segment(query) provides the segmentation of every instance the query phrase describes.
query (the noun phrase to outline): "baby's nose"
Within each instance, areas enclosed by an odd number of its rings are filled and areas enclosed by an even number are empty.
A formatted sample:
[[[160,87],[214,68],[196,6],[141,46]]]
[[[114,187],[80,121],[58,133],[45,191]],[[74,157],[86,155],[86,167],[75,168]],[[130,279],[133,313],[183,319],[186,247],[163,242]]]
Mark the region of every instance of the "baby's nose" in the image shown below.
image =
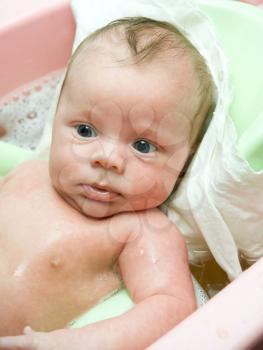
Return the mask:
[[[106,152],[105,150],[101,149],[100,151],[93,154],[91,158],[91,165],[94,167],[101,167],[108,170],[111,170],[119,174],[122,174],[124,170],[125,166],[125,159],[123,155],[121,152],[115,149],[110,152]]]

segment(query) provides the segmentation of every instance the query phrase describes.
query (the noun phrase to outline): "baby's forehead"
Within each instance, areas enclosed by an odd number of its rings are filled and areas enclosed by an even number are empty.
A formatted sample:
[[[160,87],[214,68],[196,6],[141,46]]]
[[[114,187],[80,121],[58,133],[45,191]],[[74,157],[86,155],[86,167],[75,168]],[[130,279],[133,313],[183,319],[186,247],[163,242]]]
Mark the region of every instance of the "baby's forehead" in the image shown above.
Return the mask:
[[[120,19],[110,23],[104,27],[99,29],[84,39],[74,53],[72,61],[80,55],[87,58],[91,56],[93,52],[107,55],[119,61],[128,62],[139,64],[148,63],[152,61],[171,59],[176,55],[189,56],[193,56],[191,50],[193,47],[186,37],[182,35],[178,29],[169,23],[156,21],[149,18],[137,17],[129,17]]]
[[[94,40],[84,42],[82,47],[75,54],[68,69],[68,75],[74,75],[79,74],[82,69],[98,66],[102,68],[106,67],[110,69],[120,68],[125,69],[134,68],[141,72],[142,79],[145,72],[151,71],[152,75],[156,75],[157,80],[159,74],[165,72],[171,79],[176,79],[179,74],[184,76],[181,78],[183,86],[188,85],[197,88],[200,84],[199,78],[196,72],[194,61],[190,54],[185,51],[178,48],[178,50],[157,53],[154,55],[138,61],[132,56],[129,48],[123,37],[120,37],[112,35],[110,40],[104,36],[100,36]]]
[[[93,62],[89,61],[89,68],[80,74],[80,77],[76,77],[73,87],[76,86],[83,78],[82,91],[87,87],[87,101],[89,101],[89,113],[94,118],[101,115],[103,116],[108,115],[109,127],[112,119],[116,125],[118,122],[118,115],[120,125],[126,121],[134,132],[140,134],[145,130],[150,130],[161,137],[163,133],[171,132],[175,137],[186,129],[190,129],[190,122],[189,113],[191,116],[196,108],[190,101],[195,99],[197,83],[195,85],[195,79],[189,71],[187,64],[183,57],[176,58],[177,63],[172,62],[168,64],[160,61],[156,62],[152,61],[139,67],[127,63],[123,64],[113,62],[111,57],[100,56],[100,59]],[[104,117],[103,124],[107,123]],[[80,64],[86,63],[85,60]]]
[[[200,93],[203,83],[198,71],[196,59],[191,51],[184,49],[175,41],[175,47],[169,49],[156,51],[148,56],[137,61],[136,60],[128,44],[126,38],[121,31],[116,30],[112,30],[104,34],[100,34],[94,38],[87,38],[76,51],[72,59],[69,69],[68,76],[73,79],[82,74],[83,70],[98,66],[111,68],[121,67],[122,69],[134,67],[143,74],[141,74],[142,79],[145,72],[151,70],[156,80],[160,80],[160,86],[164,83],[159,78],[160,70],[165,71],[171,80],[180,78],[181,89],[186,89],[190,99],[195,101],[193,109],[197,109],[201,99]],[[174,94],[178,94],[177,90]]]
[[[183,92],[198,96],[198,88],[200,84],[198,77],[196,73],[193,61],[191,57],[180,52],[173,54],[175,55],[168,54],[148,60],[137,62],[132,61],[127,46],[123,43],[119,43],[115,45],[111,42],[96,42],[88,43],[79,54],[75,57],[71,66],[69,75],[73,80],[80,81],[80,77],[86,76],[94,79],[93,71],[97,71],[96,81],[105,71],[112,72],[111,79],[116,71],[116,79],[122,80],[121,76],[136,80],[138,84],[147,80],[153,81],[158,91],[166,88],[174,91],[174,96],[181,95]],[[170,94],[171,90],[166,92]]]

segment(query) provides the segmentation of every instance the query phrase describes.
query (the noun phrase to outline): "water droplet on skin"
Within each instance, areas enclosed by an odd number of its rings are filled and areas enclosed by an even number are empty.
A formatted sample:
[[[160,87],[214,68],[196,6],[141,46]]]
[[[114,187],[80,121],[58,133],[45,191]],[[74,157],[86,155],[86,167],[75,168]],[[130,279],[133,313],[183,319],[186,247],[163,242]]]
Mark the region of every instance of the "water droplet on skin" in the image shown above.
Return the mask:
[[[219,338],[223,339],[227,339],[229,336],[229,334],[227,330],[222,328],[220,328],[216,330],[216,332]]]
[[[142,248],[140,251],[140,255],[143,255],[144,254],[144,250]]]
[[[107,278],[108,280],[107,274],[103,273],[99,275],[98,276],[98,280],[101,281],[107,281]]]
[[[153,264],[155,264],[161,259],[155,258],[157,257],[152,257],[152,259],[151,259]]]
[[[25,262],[22,262],[16,269],[13,275],[15,277],[21,277],[24,273],[26,269],[27,265]]]

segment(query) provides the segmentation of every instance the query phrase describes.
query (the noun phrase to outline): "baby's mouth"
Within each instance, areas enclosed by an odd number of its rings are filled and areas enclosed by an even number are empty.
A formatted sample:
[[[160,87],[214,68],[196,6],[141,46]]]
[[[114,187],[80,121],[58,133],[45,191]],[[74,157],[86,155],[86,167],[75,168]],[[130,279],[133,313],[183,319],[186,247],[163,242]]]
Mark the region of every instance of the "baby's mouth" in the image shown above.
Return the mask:
[[[111,189],[110,187],[106,186],[100,186],[95,184],[93,185],[89,185],[83,184],[84,194],[87,198],[92,199],[97,201],[106,202],[110,202],[114,200],[119,194]]]

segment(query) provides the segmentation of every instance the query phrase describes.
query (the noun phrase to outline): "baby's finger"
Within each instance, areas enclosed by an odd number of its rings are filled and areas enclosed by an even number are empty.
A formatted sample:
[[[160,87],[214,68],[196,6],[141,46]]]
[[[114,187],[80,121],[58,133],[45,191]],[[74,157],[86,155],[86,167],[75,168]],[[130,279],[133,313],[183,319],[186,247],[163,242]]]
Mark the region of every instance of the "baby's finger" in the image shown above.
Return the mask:
[[[0,350],[37,350],[37,349],[31,341],[25,336],[17,336],[13,337],[4,337],[0,338]]]
[[[24,333],[25,335],[34,333],[34,331],[30,326],[26,326],[23,331],[23,335]]]

